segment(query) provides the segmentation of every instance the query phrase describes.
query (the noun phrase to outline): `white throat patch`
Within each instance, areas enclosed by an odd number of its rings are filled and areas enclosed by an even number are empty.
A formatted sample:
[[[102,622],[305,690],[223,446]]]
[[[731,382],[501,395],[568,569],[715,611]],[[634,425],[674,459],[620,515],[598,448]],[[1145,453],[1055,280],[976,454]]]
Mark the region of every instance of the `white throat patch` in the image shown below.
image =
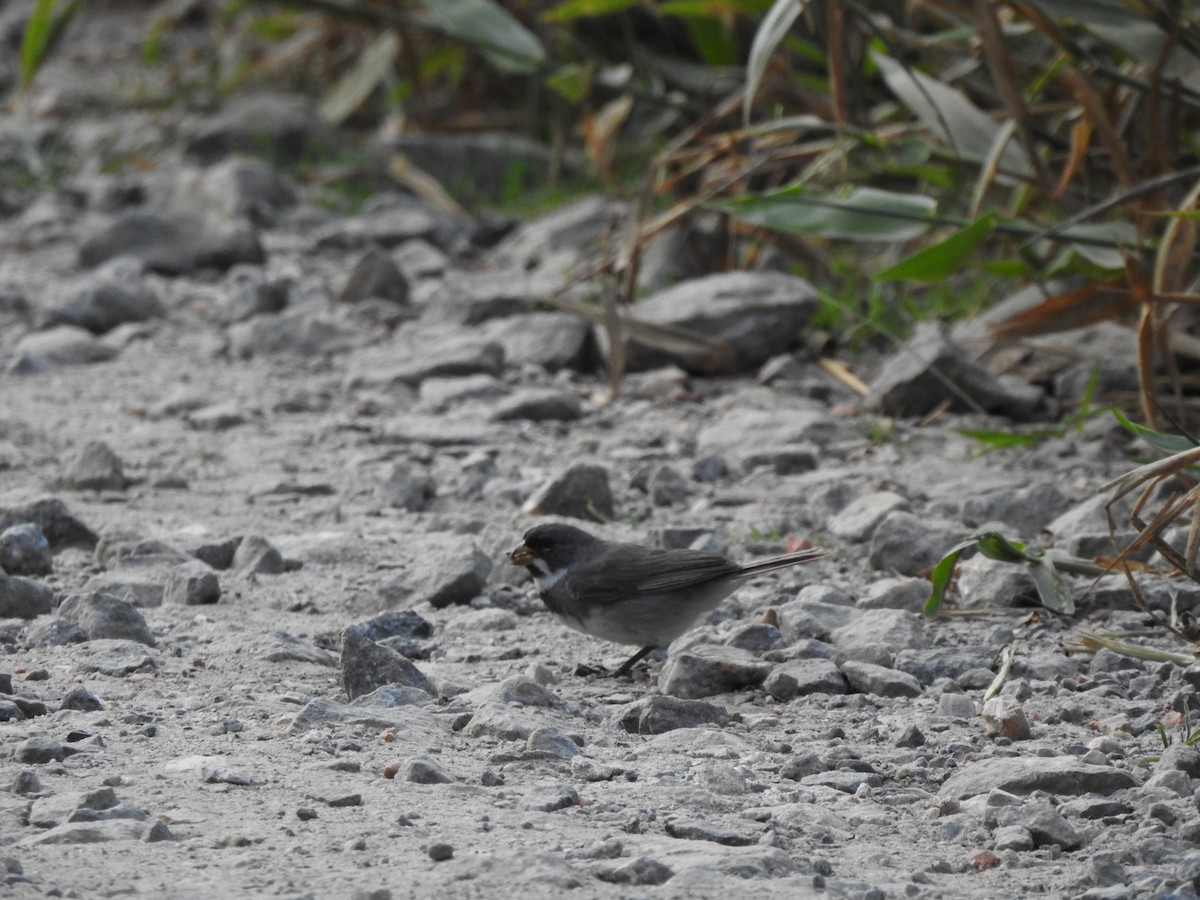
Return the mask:
[[[532,563],[536,571],[534,579],[540,592],[548,592],[566,576],[566,566],[552,571],[548,564],[543,560],[535,558]]]

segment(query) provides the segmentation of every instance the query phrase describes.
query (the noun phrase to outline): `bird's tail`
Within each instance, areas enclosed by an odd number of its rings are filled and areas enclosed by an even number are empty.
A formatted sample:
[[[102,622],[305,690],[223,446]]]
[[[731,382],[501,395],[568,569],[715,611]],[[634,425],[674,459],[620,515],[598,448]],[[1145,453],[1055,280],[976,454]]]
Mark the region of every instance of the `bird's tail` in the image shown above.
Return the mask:
[[[815,561],[829,555],[829,551],[819,548],[812,548],[753,562],[744,565],[740,574],[747,576],[754,575]]]

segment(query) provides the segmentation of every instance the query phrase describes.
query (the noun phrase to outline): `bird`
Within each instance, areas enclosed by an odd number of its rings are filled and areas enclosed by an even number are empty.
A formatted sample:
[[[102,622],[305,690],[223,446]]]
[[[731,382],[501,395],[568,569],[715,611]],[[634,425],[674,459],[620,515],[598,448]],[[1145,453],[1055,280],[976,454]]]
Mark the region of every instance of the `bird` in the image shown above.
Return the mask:
[[[752,576],[817,560],[828,554],[817,547],[742,565],[720,554],[686,549],[649,549],[638,544],[609,542],[566,523],[541,524],[526,531],[520,544],[508,554],[509,563],[524,567],[530,572],[545,606],[563,623],[580,632],[609,641],[642,648],[611,674],[621,677],[654,649],[668,644],[689,630],[699,617],[711,611]]]

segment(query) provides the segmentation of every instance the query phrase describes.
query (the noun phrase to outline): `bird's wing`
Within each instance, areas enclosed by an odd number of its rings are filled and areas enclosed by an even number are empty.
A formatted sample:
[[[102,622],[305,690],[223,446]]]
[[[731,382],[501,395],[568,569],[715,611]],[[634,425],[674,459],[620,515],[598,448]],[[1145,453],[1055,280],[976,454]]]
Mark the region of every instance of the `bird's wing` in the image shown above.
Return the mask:
[[[631,593],[666,592],[697,587],[739,572],[741,567],[722,556],[698,551],[679,551],[647,550],[632,545],[612,548],[603,566],[588,564],[571,575],[578,594],[586,596],[590,602],[608,604],[629,598]]]

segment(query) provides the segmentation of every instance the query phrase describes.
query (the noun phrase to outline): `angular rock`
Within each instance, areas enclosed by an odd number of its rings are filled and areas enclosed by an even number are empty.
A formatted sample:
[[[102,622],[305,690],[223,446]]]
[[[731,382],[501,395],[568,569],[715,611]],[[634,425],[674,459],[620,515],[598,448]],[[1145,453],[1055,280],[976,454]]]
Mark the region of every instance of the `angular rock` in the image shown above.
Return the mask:
[[[967,763],[947,779],[938,791],[943,796],[964,799],[998,789],[1022,795],[1039,790],[1055,795],[1074,796],[1090,793],[1107,795],[1135,786],[1136,780],[1129,772],[1113,767],[1085,763],[1072,756],[1027,758],[996,757]]]
[[[1029,833],[1033,840],[1034,847],[1057,845],[1067,851],[1076,850],[1083,846],[1083,840],[1062,815],[1053,807],[1047,803],[1029,803],[1018,806],[1002,809],[996,817],[997,824],[1001,827],[1020,827]]]
[[[105,787],[93,791],[60,793],[38,799],[32,805],[29,815],[29,824],[39,828],[50,828],[68,821],[72,813],[78,810],[99,811],[108,810],[118,805],[118,798],[111,787]]]
[[[20,577],[0,574],[0,618],[32,619],[50,612],[53,608],[55,591],[37,582]]]
[[[504,351],[501,345],[469,331],[428,326],[398,330],[394,342],[381,351],[374,350],[358,354],[346,380],[347,389],[380,389],[402,384],[417,386],[427,379],[437,377],[460,377],[483,373],[497,378],[502,373],[505,361]]]
[[[238,263],[262,263],[266,256],[255,232],[245,225],[224,222],[190,214],[175,214],[140,208],[125,211],[84,238],[79,247],[80,262],[85,266],[92,267],[118,256],[135,256],[151,271],[167,275],[178,275],[207,267],[227,269]]]
[[[482,333],[503,348],[506,360],[513,365],[538,365],[550,373],[565,369],[588,373],[595,369],[598,357],[591,325],[580,317],[564,312],[551,312],[511,316],[486,322]]]
[[[674,870],[662,863],[647,856],[639,856],[631,859],[623,859],[617,862],[604,863],[596,867],[593,871],[597,879],[611,884],[630,885],[663,885],[674,876]]]
[[[1023,707],[1015,697],[1001,694],[986,700],[981,714],[989,735],[999,735],[1014,741],[1029,740],[1032,736],[1031,728]]]
[[[437,690],[423,673],[409,660],[395,651],[375,643],[352,626],[342,632],[341,667],[341,680],[343,689],[350,700],[372,692],[384,685],[398,685],[417,688],[424,691],[430,696],[436,696]]]
[[[265,538],[259,535],[246,535],[239,543],[232,562],[232,568],[238,571],[260,574],[280,574],[288,570],[288,566],[281,553]]]
[[[383,498],[388,506],[414,512],[418,512],[426,508],[437,492],[436,483],[432,477],[426,473],[417,471],[409,465],[402,463],[396,463],[390,469],[382,489]]]
[[[912,676],[898,670],[870,663],[850,660],[843,663],[840,670],[846,681],[852,689],[860,693],[889,697],[912,697],[921,696],[922,688]]]
[[[50,574],[53,570],[53,561],[48,540],[37,525],[33,523],[16,524],[0,531],[0,571],[15,576],[34,576]]]
[[[409,303],[409,285],[407,279],[388,253],[379,247],[371,246],[359,257],[338,297],[340,303],[355,303],[372,298],[379,298],[402,305]]]
[[[538,389],[518,392],[497,404],[490,417],[495,421],[523,420],[540,422],[545,421],[573,421],[583,416],[583,407],[578,397],[572,393],[549,389]]]
[[[30,333],[21,338],[13,349],[6,371],[12,375],[28,375],[48,372],[62,367],[98,363],[112,359],[118,355],[118,349],[101,341],[85,329],[70,325],[59,325],[46,330]]]
[[[874,568],[903,575],[918,575],[934,566],[946,552],[965,536],[962,526],[899,510],[889,513],[875,529],[870,548],[870,563]]]
[[[531,515],[557,515],[594,521],[611,521],[615,514],[614,499],[610,488],[607,469],[600,465],[580,462],[575,464],[544,482],[523,504],[523,511]]]
[[[433,637],[433,625],[414,610],[385,610],[368,620],[347,627],[357,631],[368,639],[376,642],[395,637],[411,640],[420,640]]]
[[[279,313],[265,313],[236,324],[229,329],[230,351],[234,357],[243,359],[273,355],[284,355],[305,359],[355,349],[367,341],[363,334],[332,318],[305,308],[286,308]],[[236,400],[219,406],[237,406]],[[193,420],[197,414],[191,414],[189,421]]]
[[[163,604],[200,605],[213,604],[219,601],[221,593],[218,577],[211,567],[200,560],[175,565],[168,576],[163,588]]]
[[[978,408],[986,412],[1002,413],[1022,421],[1033,417],[1044,403],[1044,395],[1041,390],[1014,380],[995,377],[967,356],[958,346],[951,342],[939,323],[921,323],[912,338],[884,362],[864,402],[867,407],[895,417],[919,417],[946,401],[953,411],[968,411]]]
[[[860,609],[899,609],[914,612],[921,612],[931,593],[931,584],[926,579],[914,577],[895,577],[878,580],[869,585],[856,602]]]
[[[910,511],[911,506],[910,501],[905,497],[890,491],[882,490],[866,494],[853,501],[833,517],[829,524],[829,531],[836,536],[852,542],[863,542],[870,539],[878,525],[892,512],[896,510]]]
[[[82,446],[68,465],[61,479],[62,486],[68,489],[87,491],[123,491],[127,484],[122,461],[107,443],[100,441],[90,441]]]
[[[63,501],[57,498],[51,497],[40,499],[25,505],[0,509],[0,530],[4,530],[14,525],[28,523],[36,524],[55,551],[70,547],[77,547],[87,550],[94,548],[100,538],[96,533],[71,513]]]
[[[387,606],[414,606],[427,602],[435,608],[467,603],[482,592],[492,568],[492,560],[467,535],[429,534],[407,538],[400,549],[409,562],[404,571],[379,589],[381,598]]]
[[[422,784],[447,784],[458,780],[443,768],[437,761],[427,755],[419,755],[407,758],[401,768],[401,780],[408,782]]]
[[[105,705],[91,691],[80,685],[75,685],[63,697],[60,703],[60,710],[72,710],[80,712],[91,712],[103,709]]]
[[[101,593],[71,594],[63,600],[59,607],[58,613],[60,620],[77,625],[84,630],[89,640],[106,639],[110,638],[125,641],[132,641],[154,647],[155,640],[144,618],[133,606],[115,597]]]
[[[47,321],[52,325],[64,325],[80,327],[96,335],[102,335],[125,323],[140,322],[159,317],[163,314],[162,304],[154,292],[138,281],[100,275],[89,279],[70,293],[63,302],[48,312]]]
[[[78,748],[46,736],[36,735],[17,742],[13,747],[11,753],[12,759],[19,764],[37,765],[57,761],[61,761],[67,757],[80,752]]]
[[[712,352],[696,355],[667,352],[636,343],[636,328],[630,332],[634,338],[627,347],[628,369],[650,369],[673,362],[692,372],[751,372],[772,356],[791,350],[803,342],[805,329],[821,303],[816,291],[806,279],[775,272],[742,270],[711,275],[684,281],[631,305],[629,312],[633,319],[694,332],[715,342]],[[597,333],[603,347],[607,335],[601,328]]]
[[[526,746],[527,752],[544,757],[567,760],[579,755],[581,751],[579,746],[576,742],[556,728],[548,726],[544,726],[536,729],[529,735]]]
[[[813,694],[848,694],[847,680],[831,660],[821,659],[809,659],[785,663],[773,669],[764,683],[764,689],[778,701],[787,702],[799,696],[807,696]]]
[[[860,661],[886,667],[892,666],[897,653],[906,649],[918,649],[925,646],[924,621],[918,614],[902,610],[888,609],[864,610],[849,623],[834,630],[831,637],[840,661]]]
[[[686,699],[696,699],[761,685],[772,669],[772,665],[747,652],[730,647],[714,646],[700,646],[689,650],[672,654],[663,668],[659,681],[661,691],[665,694]]]
[[[146,646],[139,642],[116,639],[92,639],[86,646],[85,651],[78,656],[76,663],[78,670],[87,673],[93,672],[120,677],[141,670],[153,670],[156,666],[154,659],[147,651]]]
[[[658,694],[627,704],[616,711],[612,718],[629,733],[646,735],[659,734],[682,728],[692,728],[709,724],[722,727],[729,722],[729,714],[724,708],[704,701]]]

